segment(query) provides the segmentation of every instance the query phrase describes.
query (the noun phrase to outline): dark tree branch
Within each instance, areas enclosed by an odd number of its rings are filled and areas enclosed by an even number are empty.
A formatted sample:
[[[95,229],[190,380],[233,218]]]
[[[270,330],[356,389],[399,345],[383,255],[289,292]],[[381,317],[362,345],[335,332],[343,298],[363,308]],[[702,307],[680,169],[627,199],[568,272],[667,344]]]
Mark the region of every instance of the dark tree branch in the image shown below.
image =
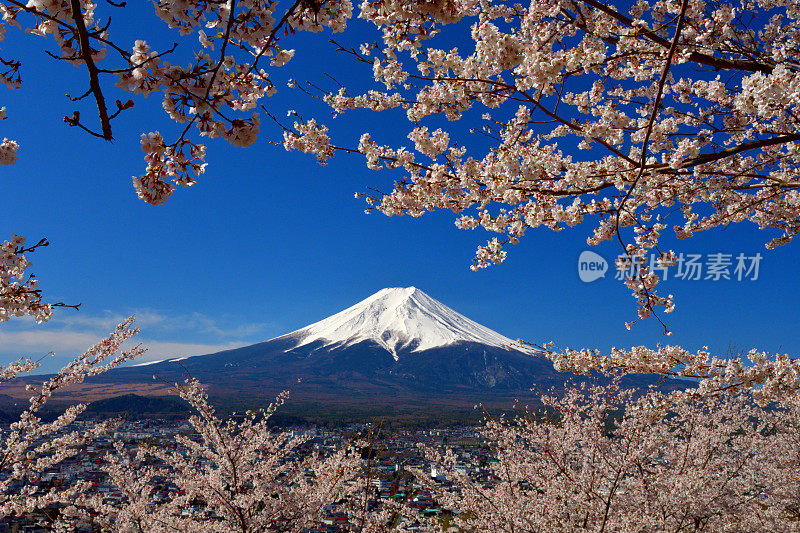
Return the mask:
[[[113,139],[110,122],[104,97],[100,86],[98,70],[91,55],[92,52],[89,41],[89,35],[82,16],[79,0],[71,0],[72,15],[76,26],[76,32],[79,40],[82,57],[86,65],[89,72],[91,92],[94,94],[97,105],[102,131],[102,138],[109,140]]]
[[[698,52],[692,51],[688,57],[689,61],[713,67],[717,69],[735,69],[753,72],[762,72],[768,74],[774,69],[774,65],[748,60],[721,58]],[[618,21],[623,23],[628,26],[633,27],[633,20],[598,0],[580,0],[585,4],[605,13]],[[668,40],[662,37],[653,31],[640,28],[637,28],[642,34],[654,42],[666,48],[670,48],[671,44]]]
[[[686,161],[678,168],[683,169],[723,159],[742,152],[749,150],[791,142],[800,141],[800,134],[796,133],[777,136],[762,140],[746,142],[734,147],[714,153],[701,155]]]
[[[92,89],[88,89],[85,93],[81,94],[80,96],[74,97],[67,93],[66,96],[69,100],[74,101],[78,101],[88,96],[92,93]]]
[[[646,129],[644,138],[642,145],[639,169],[638,173],[625,195],[622,199],[616,213],[616,220],[615,224],[618,238],[624,250],[625,248],[619,230],[620,216],[624,208],[626,201],[630,198],[637,183],[641,178],[644,173],[646,167],[647,153],[647,149],[653,126],[658,115],[664,87],[669,69],[683,28],[685,15],[688,5],[688,0],[683,0],[680,14],[672,43],[668,52],[662,72],[659,80],[651,114]]]

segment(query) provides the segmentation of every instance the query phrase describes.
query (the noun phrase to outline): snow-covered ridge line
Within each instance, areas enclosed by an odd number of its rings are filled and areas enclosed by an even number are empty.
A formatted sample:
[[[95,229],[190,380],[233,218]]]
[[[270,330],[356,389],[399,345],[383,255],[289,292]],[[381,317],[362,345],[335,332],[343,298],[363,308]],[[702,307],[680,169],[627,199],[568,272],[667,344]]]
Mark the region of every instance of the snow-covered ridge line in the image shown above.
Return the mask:
[[[414,343],[413,351],[421,351],[450,345],[459,342],[473,342],[505,348],[514,342],[510,339],[469,319],[414,287],[401,288],[385,288],[362,301],[325,319],[283,336],[295,338],[299,341],[295,348],[321,340],[327,346],[338,344],[349,345],[368,340],[374,341],[386,349],[397,359],[399,351]]]
[[[132,367],[138,367],[147,366],[159,363],[166,362],[176,362],[184,360],[190,357],[200,357],[198,356],[183,356],[185,357],[172,358],[155,360],[142,362],[137,364],[129,365]]]

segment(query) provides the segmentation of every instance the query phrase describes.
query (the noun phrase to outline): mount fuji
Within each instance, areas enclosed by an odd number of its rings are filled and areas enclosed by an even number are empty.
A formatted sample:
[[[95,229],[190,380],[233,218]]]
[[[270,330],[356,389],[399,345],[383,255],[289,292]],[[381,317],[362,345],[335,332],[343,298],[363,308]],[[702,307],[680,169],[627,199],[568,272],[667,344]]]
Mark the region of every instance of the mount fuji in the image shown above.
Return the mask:
[[[550,362],[525,351],[511,339],[473,321],[414,287],[383,289],[341,312],[292,332],[261,343],[208,355],[174,359],[115,370],[88,380],[82,393],[98,399],[132,393],[151,396],[166,395],[170,385],[192,375],[208,387],[209,397],[219,404],[239,408],[269,401],[280,390],[291,389],[291,405],[341,412],[358,410],[362,413],[396,411],[402,406],[417,413],[456,406],[471,412],[474,404],[511,406],[514,399],[535,403],[542,390],[562,388],[571,375],[556,372]]]
[[[383,289],[350,307],[318,322],[262,343],[208,355],[176,359],[119,370],[114,375],[155,375],[169,381],[188,373],[216,389],[239,388],[257,384],[289,387],[299,379],[303,390],[312,389],[318,394],[358,394],[367,391],[394,390],[436,392],[464,390],[518,390],[555,379],[557,375],[549,362],[534,357],[518,348],[511,339],[473,321],[414,287]]]

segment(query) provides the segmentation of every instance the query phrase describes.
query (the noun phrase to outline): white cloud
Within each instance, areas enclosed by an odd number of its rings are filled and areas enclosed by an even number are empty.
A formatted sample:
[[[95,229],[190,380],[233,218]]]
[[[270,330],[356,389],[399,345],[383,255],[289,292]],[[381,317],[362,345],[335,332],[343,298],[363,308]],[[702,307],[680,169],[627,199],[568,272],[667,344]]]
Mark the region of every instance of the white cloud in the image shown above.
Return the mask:
[[[140,343],[147,348],[146,352],[132,363],[134,364],[169,358],[182,358],[213,353],[247,345],[264,340],[269,337],[264,333],[272,328],[265,323],[235,324],[230,319],[223,323],[200,313],[194,313],[172,316],[154,310],[141,310],[134,313],[136,317],[136,325],[143,332],[128,343]],[[28,357],[37,360],[52,352],[56,353],[54,357],[44,357],[39,372],[51,372],[55,371],[104,337],[129,315],[107,311],[100,315],[90,315],[66,311],[58,313],[49,323],[37,325],[33,321],[17,320],[5,323],[0,328],[0,366],[22,357]]]
[[[150,335],[169,333],[175,334],[198,333],[208,336],[223,338],[237,338],[264,333],[274,328],[273,324],[262,322],[240,324],[237,320],[230,318],[223,320],[197,312],[175,315],[168,315],[159,311],[147,309],[141,309],[123,313],[107,311],[98,316],[88,315],[79,312],[73,313],[68,310],[56,314],[50,323],[61,325],[71,329],[86,329],[104,334],[131,315],[135,316],[137,326]]]
[[[90,333],[65,330],[51,331],[0,331],[0,366],[22,357],[28,357],[37,360],[51,352],[55,353],[55,357],[46,357],[42,362],[42,371],[47,372],[54,371],[100,340],[103,336]],[[161,341],[138,337],[134,337],[125,346],[140,343],[148,350],[135,360],[133,364],[162,359],[204,355],[243,346],[250,343],[241,341],[233,341],[221,343],[192,343]]]
[[[87,332],[63,330],[26,330],[17,331],[0,331],[0,352],[4,354],[11,352],[16,353],[20,356],[25,356],[33,358],[52,352],[59,356],[67,356],[69,351],[70,357],[81,353],[99,340],[101,336]]]
[[[56,314],[51,321],[53,324],[60,324],[70,328],[82,328],[107,332],[112,330],[115,326],[131,315],[135,315],[137,326],[141,328],[149,328],[172,322],[167,315],[148,310],[133,312],[125,315],[108,311],[99,316],[88,315],[81,312],[73,313],[66,310]],[[174,320],[181,320],[177,316]]]

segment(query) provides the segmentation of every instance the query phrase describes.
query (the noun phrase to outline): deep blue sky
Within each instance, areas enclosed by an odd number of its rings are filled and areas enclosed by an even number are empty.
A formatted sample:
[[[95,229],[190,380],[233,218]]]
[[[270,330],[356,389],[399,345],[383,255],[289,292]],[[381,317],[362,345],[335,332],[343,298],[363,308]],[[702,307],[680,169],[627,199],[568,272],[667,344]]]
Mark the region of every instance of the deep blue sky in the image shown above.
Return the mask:
[[[593,226],[589,224],[555,233],[543,229],[534,231],[510,250],[506,263],[476,273],[469,270],[474,249],[492,236],[482,230],[468,232],[454,229],[452,213],[436,213],[417,219],[363,214],[364,204],[352,194],[369,186],[390,189],[393,175],[368,171],[359,158],[338,156],[323,168],[305,154],[289,153],[267,141],[280,135],[262,115],[262,139],[248,149],[233,148],[220,141],[209,142],[208,171],[194,188],[178,191],[166,205],[154,208],[137,199],[129,179],[145,169],[138,140],[140,133],[160,129],[168,139],[178,130],[162,115],[159,97],[135,98],[136,107],[114,122],[116,141],[107,144],[61,122],[76,107],[63,96],[85,90],[84,72],[48,58],[40,49],[42,40],[9,28],[2,55],[23,58],[23,90],[0,89],[10,119],[2,122],[2,135],[21,142],[18,164],[0,168],[2,238],[17,232],[34,241],[45,235],[53,244],[31,257],[42,287],[50,299],[82,303],[81,311],[61,310],[50,324],[38,326],[26,319],[0,324],[0,364],[23,355],[36,357],[54,349],[59,357],[47,360],[46,371],[97,339],[124,315],[137,312],[150,359],[201,353],[266,340],[337,312],[383,287],[415,285],[465,315],[508,336],[536,342],[554,341],[563,346],[601,348],[670,342],[696,349],[705,344],[720,352],[753,347],[796,354],[800,346],[800,334],[796,325],[797,245],[767,252],[762,245],[771,236],[745,224],[671,244],[678,253],[763,253],[758,281],[669,281],[663,287],[676,295],[677,311],[664,317],[675,335],[667,339],[656,320],[639,321],[629,333],[623,323],[635,317],[635,305],[627,289],[611,277],[585,285],[577,276],[577,259]],[[352,144],[368,129],[378,141],[401,141],[411,126],[386,114],[358,113],[331,121],[329,112],[299,93],[281,86],[279,95],[267,103],[281,117],[290,104],[338,128],[340,142]],[[295,60],[274,78],[292,77],[324,82],[323,68],[345,79],[363,79],[370,72],[334,53],[324,34],[285,46],[299,49]],[[148,10],[132,11],[111,30],[125,42],[134,27],[155,26]],[[611,259],[618,251],[618,244],[610,243],[591,249]],[[157,34],[162,43],[177,38],[168,32]]]

